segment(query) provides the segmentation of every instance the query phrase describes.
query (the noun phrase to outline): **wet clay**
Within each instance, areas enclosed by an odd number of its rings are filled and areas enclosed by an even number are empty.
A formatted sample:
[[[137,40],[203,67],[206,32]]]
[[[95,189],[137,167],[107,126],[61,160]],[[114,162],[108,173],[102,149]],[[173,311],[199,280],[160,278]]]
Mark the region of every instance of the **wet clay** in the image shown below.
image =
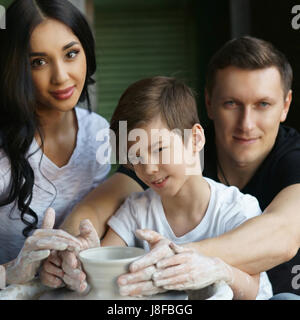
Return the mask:
[[[141,248],[131,247],[98,247],[80,252],[79,257],[82,263],[84,271],[87,275],[87,282],[92,287],[86,298],[93,300],[94,299],[108,300],[138,299],[142,298],[127,297],[121,296],[119,293],[119,288],[117,283],[117,279],[120,275],[128,272],[130,264],[135,260],[145,254],[145,250]]]

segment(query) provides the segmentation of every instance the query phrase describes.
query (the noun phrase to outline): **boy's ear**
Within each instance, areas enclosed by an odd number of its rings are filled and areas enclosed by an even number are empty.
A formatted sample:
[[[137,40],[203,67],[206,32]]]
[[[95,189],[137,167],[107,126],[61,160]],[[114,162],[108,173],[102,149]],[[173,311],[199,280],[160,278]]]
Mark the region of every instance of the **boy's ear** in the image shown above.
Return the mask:
[[[210,120],[213,120],[212,110],[211,103],[211,99],[209,94],[207,88],[205,88],[205,103],[207,114]]]
[[[205,144],[205,139],[204,130],[201,125],[197,123],[197,124],[194,125],[192,129],[193,149],[194,152],[200,152],[204,146]]]

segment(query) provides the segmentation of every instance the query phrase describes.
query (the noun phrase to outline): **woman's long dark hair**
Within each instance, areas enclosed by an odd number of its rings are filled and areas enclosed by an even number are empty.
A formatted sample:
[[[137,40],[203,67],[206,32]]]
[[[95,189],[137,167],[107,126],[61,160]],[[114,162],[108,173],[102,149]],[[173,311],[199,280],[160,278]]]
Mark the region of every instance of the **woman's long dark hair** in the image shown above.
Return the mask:
[[[58,20],[70,28],[80,41],[85,52],[87,63],[87,74],[83,90],[79,100],[81,102],[86,101],[90,112],[90,101],[88,93],[88,85],[95,82],[91,77],[96,69],[94,37],[86,20],[79,10],[66,0],[15,0],[6,11],[6,30],[0,30],[0,42],[1,46],[0,55],[0,146],[10,160],[11,170],[11,183],[6,197],[0,201],[0,207],[13,203],[19,207],[21,219],[26,226],[23,231],[23,235],[27,237],[30,231],[36,228],[38,223],[38,215],[29,207],[32,199],[34,180],[34,173],[28,161],[28,151],[36,132],[40,132],[39,122],[35,112],[36,102],[29,58],[30,38],[34,28],[45,19],[50,18]]]

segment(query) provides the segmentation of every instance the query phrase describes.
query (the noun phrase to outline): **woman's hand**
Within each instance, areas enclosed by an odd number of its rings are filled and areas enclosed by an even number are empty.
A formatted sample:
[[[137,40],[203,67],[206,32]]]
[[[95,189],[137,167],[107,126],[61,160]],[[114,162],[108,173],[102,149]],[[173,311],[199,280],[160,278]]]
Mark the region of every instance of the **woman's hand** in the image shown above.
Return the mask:
[[[201,255],[194,250],[185,248],[172,243],[171,242],[170,246],[176,254],[174,256],[160,260],[157,264],[158,271],[153,274],[152,278],[154,282],[155,286],[163,288],[167,290],[190,290],[201,289],[218,281],[223,280],[229,284],[231,284],[233,280],[233,275],[231,267],[218,258],[213,258]]]
[[[81,293],[87,290],[88,286],[86,280],[86,276],[82,269],[80,261],[75,252],[67,251],[59,252],[53,251],[44,264],[40,276],[42,283],[47,286],[55,288],[63,286],[66,284],[69,289],[74,290]],[[83,250],[100,246],[100,241],[97,232],[90,221],[88,219],[81,221],[79,228],[80,234],[75,238],[81,243],[81,250]]]
[[[5,288],[6,282],[6,272],[4,266],[0,265],[0,290]]]
[[[36,230],[33,235],[27,238],[21,251],[16,259],[6,264],[5,263],[6,271],[6,282],[9,284],[23,284],[33,279],[36,275],[42,260],[46,258],[50,255],[50,250],[54,250],[63,251],[63,250],[78,251],[81,249],[81,243],[79,240],[62,230],[53,230],[55,219],[55,212],[52,208],[48,208],[45,214],[41,229]]]

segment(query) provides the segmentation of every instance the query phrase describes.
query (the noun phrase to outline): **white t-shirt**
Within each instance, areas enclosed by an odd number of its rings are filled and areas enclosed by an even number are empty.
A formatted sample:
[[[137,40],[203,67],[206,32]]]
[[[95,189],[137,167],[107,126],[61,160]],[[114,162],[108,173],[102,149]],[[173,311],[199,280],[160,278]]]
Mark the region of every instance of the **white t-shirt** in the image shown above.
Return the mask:
[[[110,171],[110,164],[100,164],[96,159],[97,150],[102,147],[105,141],[97,141],[96,136],[99,131],[109,127],[108,122],[102,117],[95,113],[90,113],[86,110],[81,108],[75,108],[78,124],[78,129],[76,146],[68,163],[64,166],[60,168],[44,155],[34,138],[29,150],[28,155],[35,153],[29,157],[29,162],[34,172],[35,176],[32,201],[30,207],[38,216],[39,221],[37,226],[41,225],[45,211],[50,206],[56,210],[56,218],[55,227],[59,226],[77,203],[94,188],[102,182]],[[23,245],[25,239],[22,233],[25,225],[20,219],[20,211],[12,204],[0,208],[0,264],[6,263],[16,257]],[[0,200],[8,193],[11,176],[9,161],[3,150],[0,150]]]
[[[241,193],[238,188],[232,186],[228,187],[209,178],[205,178],[210,185],[211,195],[207,210],[202,220],[194,229],[180,237],[177,237],[172,230],[168,222],[164,212],[160,196],[151,189],[138,193],[134,193],[129,197],[115,214],[107,223],[125,242],[129,246],[144,247],[148,252],[150,249],[147,241],[142,241],[137,238],[134,233],[136,229],[151,229],[156,231],[175,243],[180,245],[191,242],[196,242],[205,239],[218,236],[237,227],[245,221],[262,213],[256,198],[250,195]],[[257,299],[269,299],[272,295],[272,287],[266,273],[262,272],[260,278],[260,287]]]

